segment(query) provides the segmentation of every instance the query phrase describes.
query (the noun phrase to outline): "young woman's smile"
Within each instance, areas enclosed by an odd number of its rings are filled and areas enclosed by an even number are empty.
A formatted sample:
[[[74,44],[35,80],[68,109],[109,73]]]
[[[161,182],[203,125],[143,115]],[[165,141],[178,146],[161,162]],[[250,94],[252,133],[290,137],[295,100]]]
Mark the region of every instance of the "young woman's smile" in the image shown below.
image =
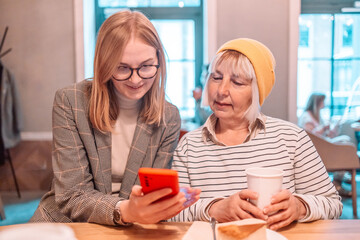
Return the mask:
[[[113,78],[112,81],[118,92],[129,99],[138,100],[140,99],[149,91],[153,84],[156,76],[149,79],[144,79],[139,76],[137,68],[148,65],[157,65],[158,61],[155,48],[145,43],[137,38],[132,38],[126,46],[119,62],[119,68],[132,69],[132,73],[130,78],[126,80],[119,81]]]

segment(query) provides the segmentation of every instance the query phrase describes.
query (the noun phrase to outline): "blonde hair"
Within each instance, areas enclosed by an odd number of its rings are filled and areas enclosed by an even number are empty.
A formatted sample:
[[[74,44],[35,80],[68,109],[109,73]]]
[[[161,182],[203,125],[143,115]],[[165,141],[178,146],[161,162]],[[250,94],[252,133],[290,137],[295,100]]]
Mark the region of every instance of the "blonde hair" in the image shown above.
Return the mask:
[[[260,112],[259,93],[255,71],[253,66],[248,58],[243,54],[237,51],[231,50],[226,50],[217,54],[214,58],[210,66],[210,73],[213,73],[217,67],[223,63],[227,64],[227,70],[232,73],[239,76],[244,79],[251,81],[252,93],[252,99],[251,103],[249,107],[244,114],[245,118],[249,121],[249,124],[252,124],[256,119]],[[212,76],[212,74],[209,74],[205,85],[202,97],[202,101],[201,106],[209,106],[208,97],[208,81]]]
[[[139,115],[148,124],[155,124],[159,126],[164,117],[165,99],[166,69],[166,65],[164,52],[162,44],[155,28],[148,18],[140,12],[126,10],[114,14],[105,20],[100,28],[97,39],[95,52],[94,65],[94,76],[90,94],[89,111],[89,117],[93,127],[101,131],[111,131],[119,113],[115,93],[115,88],[111,80],[111,76],[119,61],[127,44],[132,37],[138,38],[156,49],[157,53],[158,63],[160,66],[152,86],[143,98],[142,108]]]

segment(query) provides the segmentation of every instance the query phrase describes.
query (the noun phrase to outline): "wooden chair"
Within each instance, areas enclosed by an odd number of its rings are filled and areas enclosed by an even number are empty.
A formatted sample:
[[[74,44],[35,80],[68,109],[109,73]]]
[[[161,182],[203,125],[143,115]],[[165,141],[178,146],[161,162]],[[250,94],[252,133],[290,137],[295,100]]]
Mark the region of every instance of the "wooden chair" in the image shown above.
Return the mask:
[[[356,179],[355,181],[356,174],[356,170],[360,168],[359,158],[357,154],[357,150],[354,144],[350,143],[332,143],[320,137],[309,132],[307,132],[313,143],[324,164],[328,172],[341,171],[350,171],[351,175],[352,204],[354,217],[357,218],[357,202]]]
[[[184,135],[189,131],[181,129],[180,131],[179,140],[184,136],[182,135]]]
[[[1,193],[0,195],[0,216],[1,220],[5,220],[5,215],[4,208],[1,197]]]

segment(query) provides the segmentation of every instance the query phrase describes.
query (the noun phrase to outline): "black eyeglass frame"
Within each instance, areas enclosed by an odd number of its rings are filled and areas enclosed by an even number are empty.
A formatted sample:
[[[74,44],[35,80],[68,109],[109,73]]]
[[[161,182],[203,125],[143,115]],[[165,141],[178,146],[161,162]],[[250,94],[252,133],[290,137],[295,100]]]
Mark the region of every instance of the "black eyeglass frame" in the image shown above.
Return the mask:
[[[135,69],[136,71],[138,76],[143,79],[150,79],[154,77],[157,73],[160,66],[160,64],[156,64],[158,65],[143,65],[140,67],[136,68],[126,67],[129,68],[131,71],[130,76],[128,78],[124,79],[119,79],[114,77],[114,75],[112,75],[113,79],[117,81],[126,81],[130,79],[132,76]],[[156,71],[154,75],[150,77],[145,78],[143,77],[139,74],[139,70],[143,67],[149,67],[151,66],[156,67]]]

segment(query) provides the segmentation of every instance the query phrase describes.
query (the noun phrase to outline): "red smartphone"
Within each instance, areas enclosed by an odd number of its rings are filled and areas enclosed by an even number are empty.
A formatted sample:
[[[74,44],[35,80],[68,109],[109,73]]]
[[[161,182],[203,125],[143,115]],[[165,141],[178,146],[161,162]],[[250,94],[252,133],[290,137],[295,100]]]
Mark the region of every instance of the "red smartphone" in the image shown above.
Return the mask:
[[[178,175],[177,171],[169,169],[149,168],[140,168],[138,172],[140,181],[142,187],[142,191],[146,194],[153,191],[165,188],[171,188],[172,192],[168,195],[165,197],[158,200],[163,200],[171,197],[175,195],[179,192],[179,188]]]

